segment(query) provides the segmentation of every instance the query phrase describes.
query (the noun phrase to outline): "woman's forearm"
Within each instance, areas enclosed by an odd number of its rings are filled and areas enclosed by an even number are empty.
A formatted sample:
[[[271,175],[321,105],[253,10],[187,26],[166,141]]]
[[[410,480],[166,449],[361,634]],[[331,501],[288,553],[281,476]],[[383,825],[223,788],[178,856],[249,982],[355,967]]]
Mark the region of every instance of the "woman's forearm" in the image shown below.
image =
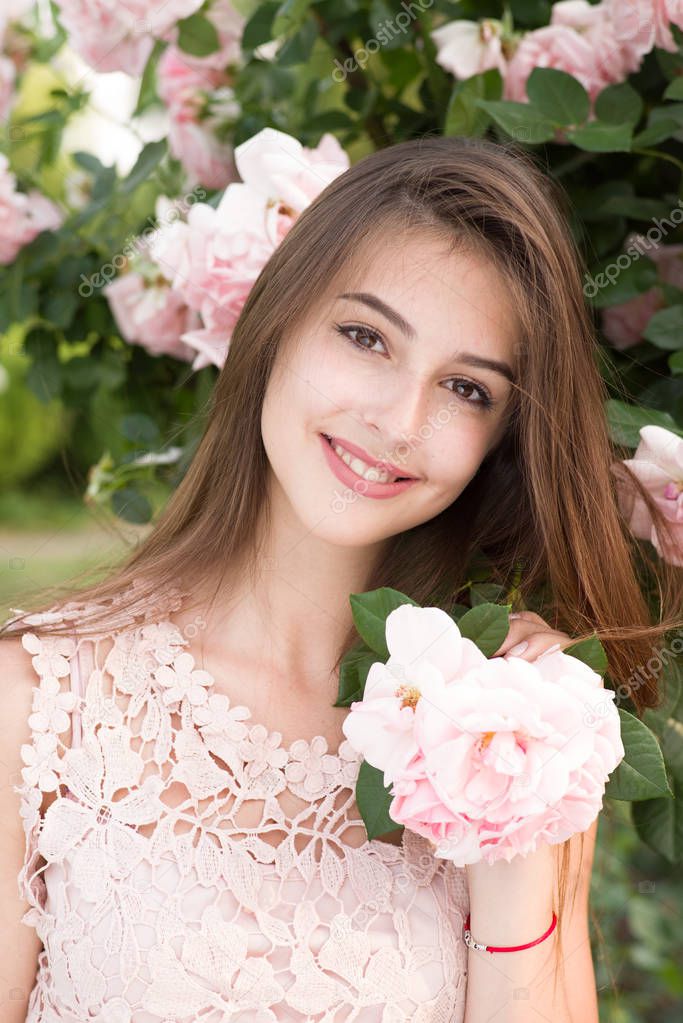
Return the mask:
[[[568,1001],[572,996],[565,991],[560,971],[555,991],[554,984],[557,939],[560,919],[551,935],[538,945],[518,952],[499,953],[468,949],[468,980],[464,1023],[528,1023],[532,1020],[548,1020],[554,1023],[577,1023]],[[543,846],[535,853],[490,865],[479,863],[467,867],[470,902],[470,930],[475,941],[494,945],[516,945],[535,940],[547,930],[552,920],[555,865],[552,846]],[[562,948],[565,955],[571,950]]]

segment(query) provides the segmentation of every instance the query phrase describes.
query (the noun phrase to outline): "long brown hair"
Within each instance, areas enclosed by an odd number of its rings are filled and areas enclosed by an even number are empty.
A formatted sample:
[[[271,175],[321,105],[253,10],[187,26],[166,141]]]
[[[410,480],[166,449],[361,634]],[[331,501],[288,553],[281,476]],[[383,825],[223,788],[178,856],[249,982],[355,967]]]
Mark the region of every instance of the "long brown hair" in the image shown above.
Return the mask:
[[[428,231],[485,254],[510,287],[522,329],[513,404],[506,433],[457,500],[433,519],[393,537],[370,574],[366,589],[388,586],[410,595],[418,604],[450,607],[468,601],[467,575],[472,556],[479,551],[488,559],[492,579],[512,595],[515,609],[528,606],[540,591],[545,595],[541,611],[549,624],[579,639],[597,633],[608,655],[607,678],[639,712],[658,703],[657,670],[634,677],[633,670],[651,662],[654,641],[683,624],[683,573],[652,554],[631,536],[618,506],[614,464],[632,453],[610,441],[603,405],[608,395],[600,370],[600,348],[582,290],[583,262],[572,234],[566,195],[522,148],[485,139],[426,136],[382,149],[364,158],[332,182],[302,214],[266,264],[250,292],[232,336],[228,357],[213,389],[203,435],[186,474],[144,540],[101,580],[59,595],[101,605],[76,620],[40,626],[42,633],[89,633],[108,615],[106,601],[139,582],[133,596],[141,603],[182,579],[188,586],[218,575],[214,597],[238,564],[257,575],[257,525],[270,515],[266,500],[268,464],[261,437],[260,412],[278,347],[295,333],[302,320],[381,231]],[[650,509],[659,532],[673,543],[668,524],[635,476],[622,469]],[[568,842],[563,845],[559,887],[564,907],[569,861]],[[654,586],[659,594],[658,618],[654,623],[643,591]],[[336,662],[359,640],[352,627]],[[32,628],[18,617],[11,622],[14,636]],[[45,602],[31,612],[56,606]]]

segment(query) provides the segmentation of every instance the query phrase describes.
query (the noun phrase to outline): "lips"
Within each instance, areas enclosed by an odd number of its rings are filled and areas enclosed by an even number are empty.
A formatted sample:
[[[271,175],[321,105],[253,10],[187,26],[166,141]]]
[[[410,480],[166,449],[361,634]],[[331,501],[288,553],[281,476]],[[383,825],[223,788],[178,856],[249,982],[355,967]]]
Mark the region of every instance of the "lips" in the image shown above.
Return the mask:
[[[340,437],[333,437],[323,433],[322,436],[326,438],[328,442],[337,444],[352,455],[360,459],[366,464],[371,467],[376,467],[392,474],[400,480],[418,478],[406,472],[401,468],[385,460],[378,460],[369,455],[365,450],[354,444]]]

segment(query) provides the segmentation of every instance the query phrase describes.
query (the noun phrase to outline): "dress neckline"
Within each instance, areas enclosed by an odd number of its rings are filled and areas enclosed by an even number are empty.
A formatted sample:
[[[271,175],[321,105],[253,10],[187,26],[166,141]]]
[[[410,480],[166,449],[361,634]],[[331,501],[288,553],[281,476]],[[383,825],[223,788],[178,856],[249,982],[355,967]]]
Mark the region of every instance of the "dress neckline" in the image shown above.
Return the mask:
[[[172,644],[181,648],[172,661],[173,666],[181,658],[180,668],[189,671],[196,684],[191,686],[194,696],[199,702],[191,707],[192,722],[204,739],[205,733],[200,730],[204,727],[209,734],[215,726],[211,721],[211,714],[198,708],[211,710],[211,697],[218,697],[221,708],[225,709],[231,720],[244,722],[250,735],[255,728],[259,738],[270,748],[283,751],[287,757],[287,763],[300,759],[304,746],[316,755],[332,757],[341,762],[340,766],[347,764],[351,765],[361,762],[362,756],[351,744],[348,739],[343,738],[335,749],[330,749],[327,739],[323,734],[317,734],[308,739],[298,736],[286,746],[282,744],[282,733],[275,728],[271,728],[254,716],[253,709],[243,700],[236,702],[227,694],[213,691],[216,681],[216,676],[204,668],[198,668],[195,654],[187,648],[189,642],[178,625],[169,616],[161,616],[153,620],[149,620],[138,626],[138,631],[155,626],[163,630],[167,629],[173,636]],[[162,692],[171,680],[166,672],[155,669],[154,676]],[[185,594],[176,588],[173,593],[178,595],[181,601]],[[167,703],[180,702],[168,699]],[[243,717],[236,712],[245,712]],[[200,718],[199,726],[195,718]],[[205,691],[203,697],[200,689]],[[177,611],[180,605],[176,604]]]

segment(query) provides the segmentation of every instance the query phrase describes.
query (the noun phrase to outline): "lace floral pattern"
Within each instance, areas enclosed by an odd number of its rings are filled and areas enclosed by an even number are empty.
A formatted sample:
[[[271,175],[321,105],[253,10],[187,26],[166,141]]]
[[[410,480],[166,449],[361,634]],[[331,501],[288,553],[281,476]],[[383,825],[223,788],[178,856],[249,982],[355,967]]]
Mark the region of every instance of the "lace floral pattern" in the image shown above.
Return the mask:
[[[468,907],[465,872],[433,857],[425,839],[404,830],[400,846],[368,839],[353,796],[361,759],[346,740],[332,753],[321,735],[283,747],[281,734],[251,720],[251,711],[215,690],[215,679],[196,666],[182,633],[162,615],[165,607],[180,607],[179,591],[171,591],[168,602],[94,637],[72,639],[39,635],[41,621],[78,619],[78,604],[31,617],[35,631],[21,637],[39,680],[33,691],[30,744],[22,746],[21,815],[26,837],[26,857],[17,885],[29,905],[23,922],[35,928],[43,943],[26,1023],[192,1023],[273,1023],[286,1020],[292,1023],[461,1023],[464,1016],[467,951],[460,935]],[[61,740],[71,721],[80,725],[68,746]],[[46,791],[55,795],[43,816],[40,808]],[[102,657],[100,639],[110,638],[108,653]],[[111,607],[126,608],[125,593]]]

